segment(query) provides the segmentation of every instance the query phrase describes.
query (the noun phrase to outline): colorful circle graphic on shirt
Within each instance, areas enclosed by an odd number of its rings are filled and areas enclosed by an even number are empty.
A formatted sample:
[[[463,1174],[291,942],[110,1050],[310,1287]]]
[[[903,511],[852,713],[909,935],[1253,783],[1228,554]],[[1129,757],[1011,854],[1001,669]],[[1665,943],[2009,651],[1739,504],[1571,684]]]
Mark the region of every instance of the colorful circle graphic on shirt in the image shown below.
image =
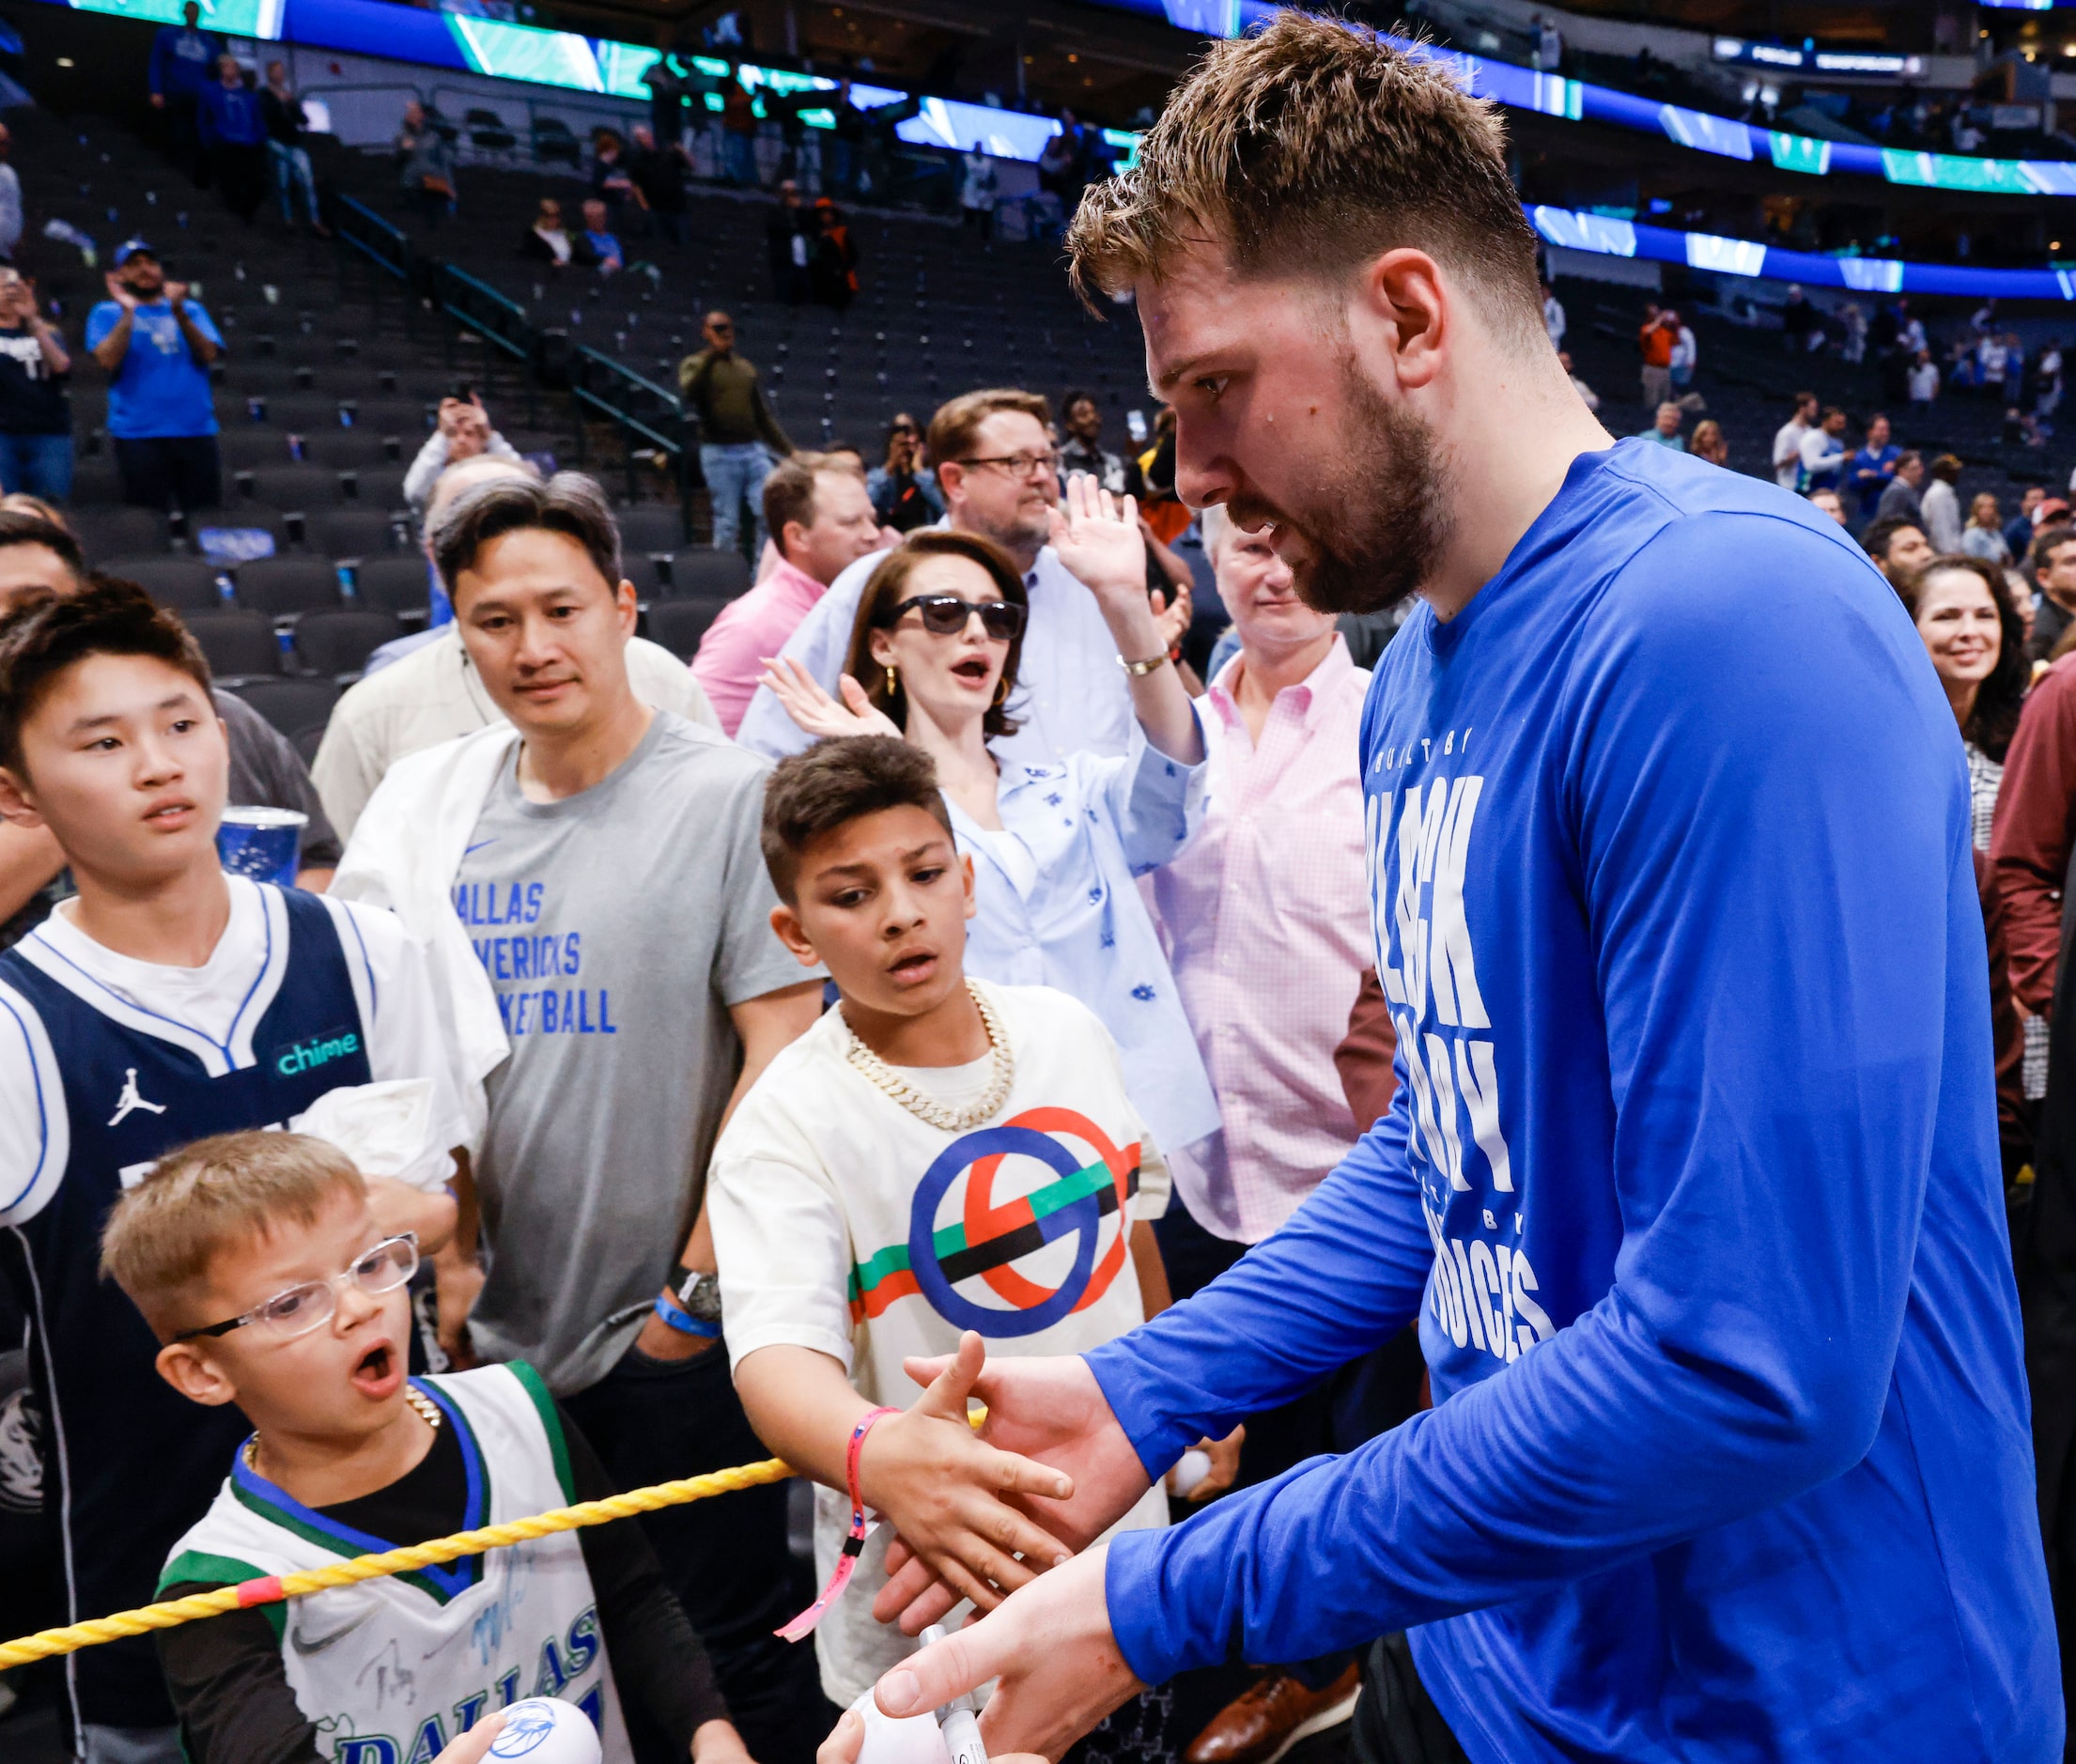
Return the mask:
[[[1121,1152],[1094,1123],[1072,1109],[1038,1108],[960,1137],[933,1161],[914,1194],[907,1247],[909,1271],[921,1294],[948,1323],[996,1338],[1034,1335],[1102,1297],[1124,1261],[1127,1201],[1137,1184],[1138,1146]],[[1005,1157],[1034,1159],[1054,1172],[1054,1179],[1031,1192],[997,1203],[992,1187]],[[1072,1267],[1057,1286],[1047,1286],[1016,1271],[1017,1261],[1071,1236],[1076,1244]],[[965,1184],[958,1222],[941,1229],[936,1222],[942,1199],[963,1176]],[[953,1289],[976,1277],[1007,1304],[999,1307],[972,1301]],[[1103,1219],[1113,1215],[1121,1221],[1108,1247],[1098,1257]]]

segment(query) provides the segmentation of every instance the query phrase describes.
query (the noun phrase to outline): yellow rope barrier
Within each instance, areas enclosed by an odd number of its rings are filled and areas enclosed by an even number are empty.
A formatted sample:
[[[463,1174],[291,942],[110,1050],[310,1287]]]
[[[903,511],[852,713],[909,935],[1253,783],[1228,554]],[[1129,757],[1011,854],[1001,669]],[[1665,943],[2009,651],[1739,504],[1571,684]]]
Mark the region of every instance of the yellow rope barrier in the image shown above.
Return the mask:
[[[652,1486],[504,1524],[481,1527],[416,1545],[357,1557],[330,1566],[256,1580],[44,1632],[0,1646],[0,1670],[217,1615],[439,1564],[506,1545],[785,1479],[797,1473],[781,1460],[775,1459]]]

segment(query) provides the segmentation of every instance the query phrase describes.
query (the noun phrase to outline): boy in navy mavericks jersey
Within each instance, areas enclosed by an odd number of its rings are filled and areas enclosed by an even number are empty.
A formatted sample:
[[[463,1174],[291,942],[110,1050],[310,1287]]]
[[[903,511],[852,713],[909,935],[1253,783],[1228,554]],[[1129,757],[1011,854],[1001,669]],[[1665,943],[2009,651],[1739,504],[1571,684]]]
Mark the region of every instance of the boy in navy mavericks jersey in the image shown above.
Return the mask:
[[[227,741],[209,701],[208,666],[185,630],[132,586],[112,583],[29,601],[0,626],[0,814],[17,825],[50,828],[64,851],[79,893],[0,961],[0,1269],[19,1290],[35,1332],[34,1373],[46,1418],[44,1477],[71,1619],[146,1602],[168,1547],[206,1509],[242,1431],[233,1416],[186,1406],[155,1375],[156,1338],[130,1301],[96,1274],[101,1226],[115,1199],[169,1149],[217,1132],[290,1124],[338,1091],[386,1083],[416,1130],[393,1178],[370,1184],[370,1203],[383,1227],[437,1246],[453,1230],[449,1149],[464,1139],[413,945],[388,915],[225,874],[213,842],[225,799]],[[170,1708],[148,1643],[124,1641],[70,1657],[69,1683],[87,1757],[178,1758]]]

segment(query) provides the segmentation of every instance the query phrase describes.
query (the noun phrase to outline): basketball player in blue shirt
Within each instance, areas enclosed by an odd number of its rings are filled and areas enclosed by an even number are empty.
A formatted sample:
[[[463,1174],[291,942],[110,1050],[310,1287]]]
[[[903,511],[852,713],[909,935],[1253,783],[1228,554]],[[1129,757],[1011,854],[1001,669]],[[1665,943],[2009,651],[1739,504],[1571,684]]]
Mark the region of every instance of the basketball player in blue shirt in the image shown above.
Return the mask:
[[[1059,1749],[1140,1682],[1232,1658],[1285,1661],[1374,1639],[1351,1751],[1388,1760],[1416,1727],[1428,1760],[2044,1764],[2062,1756],[2063,1721],[2000,1172],[1983,926],[1973,880],[1966,770],[1950,711],[1894,594],[1833,523],[1777,487],[1600,428],[1542,332],[1535,257],[1495,111],[1465,95],[1448,68],[1336,21],[1283,11],[1260,35],[1214,46],[1122,176],[1089,192],[1068,240],[1083,283],[1135,295],[1154,388],[1177,410],[1177,490],[1272,536],[1309,604],[1340,612],[1419,598],[1377,666],[1360,735],[1378,974],[1398,1031],[1393,1106],[1280,1230],[1193,1299],[1080,1357],[1005,1360],[978,1381],[992,1442],[1071,1473],[1073,1503],[1033,1511],[1053,1537],[1090,1539],[1201,1435],[1295,1393],[1415,1322],[1434,1406],[1342,1459],[1315,1459],[1170,1531],[1125,1533],[1023,1586],[984,1618],[879,1680],[881,1710],[906,1716],[999,1673],[982,1727],[990,1752]]]
[[[115,1199],[171,1148],[215,1133],[291,1124],[333,1092],[381,1084],[409,1133],[395,1176],[370,1184],[371,1204],[386,1231],[414,1230],[429,1249],[452,1233],[451,1148],[463,1142],[433,1009],[409,939],[389,915],[225,874],[214,841],[225,798],[228,744],[209,699],[208,667],[189,634],[134,587],[111,583],[30,600],[0,625],[0,816],[55,834],[79,892],[0,960],[0,1275],[17,1288],[34,1330],[33,1376],[43,1416],[44,1479],[70,1621],[147,1602],[168,1547],[206,1509],[242,1434],[236,1416],[187,1406],[155,1374],[156,1339],[132,1304],[97,1274],[100,1228]],[[86,1756],[170,1764],[179,1756],[170,1708],[147,1641],[106,1645],[68,1658],[69,1694]]]

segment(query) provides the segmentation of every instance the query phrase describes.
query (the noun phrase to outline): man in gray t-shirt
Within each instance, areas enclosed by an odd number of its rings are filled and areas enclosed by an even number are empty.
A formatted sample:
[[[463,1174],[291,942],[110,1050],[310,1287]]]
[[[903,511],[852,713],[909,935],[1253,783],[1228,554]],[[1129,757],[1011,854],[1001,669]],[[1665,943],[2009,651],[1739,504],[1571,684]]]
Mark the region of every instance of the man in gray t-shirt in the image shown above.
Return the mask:
[[[596,1384],[632,1343],[689,1235],[703,1198],[707,1159],[742,1057],[728,1008],[798,984],[801,970],[770,929],[771,892],[758,845],[766,766],[716,733],[658,711],[631,754],[599,783],[557,801],[529,800],[518,781],[517,751],[503,768],[467,844],[454,903],[493,983],[512,1053],[488,1081],[489,1122],[475,1171],[484,1226],[494,1253],[470,1323],[474,1350],[488,1359],[525,1358],[564,1396]]]
[[[768,925],[774,898],[759,848],[765,765],[716,733],[644,704],[628,685],[625,650],[637,618],[608,503],[590,479],[564,473],[548,482],[499,476],[461,492],[436,521],[431,547],[472,664],[519,737],[493,780],[451,884],[453,903],[495,990],[511,1052],[488,1081],[488,1120],[473,1174],[488,1265],[468,1327],[467,1351],[488,1359],[524,1358],[539,1369],[621,1487],[650,1484],[767,1456],[742,1415],[718,1339],[718,1292],[702,1209],[706,1160],[733,1099],[819,1014],[821,983],[803,976]],[[813,1654],[775,1639],[792,1597],[782,1486],[643,1517],[669,1582],[707,1647],[743,1741],[759,1764],[807,1764],[835,1715],[819,1694]],[[449,1267],[442,1297],[467,1290]],[[700,1753],[693,1764],[748,1764]]]

